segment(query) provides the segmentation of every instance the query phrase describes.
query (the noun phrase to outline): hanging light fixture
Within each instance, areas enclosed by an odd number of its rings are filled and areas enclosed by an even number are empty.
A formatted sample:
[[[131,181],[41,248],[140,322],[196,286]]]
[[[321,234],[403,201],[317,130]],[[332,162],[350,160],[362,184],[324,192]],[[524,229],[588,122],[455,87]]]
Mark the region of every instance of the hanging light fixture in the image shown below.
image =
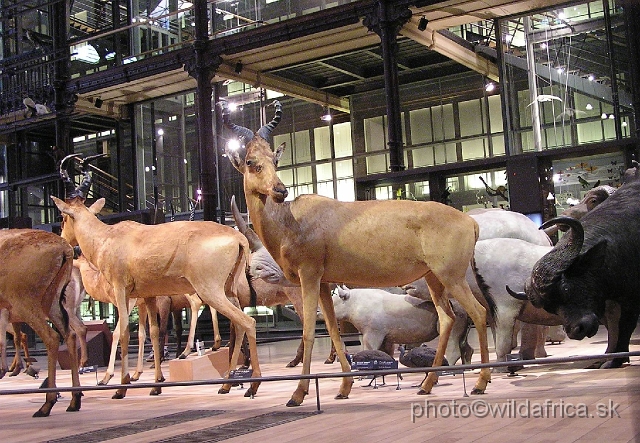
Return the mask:
[[[424,15],[419,21],[418,25],[417,27],[419,31],[424,32],[426,29],[428,25],[429,21]]]
[[[324,109],[323,115],[321,116],[321,120],[326,122],[330,122],[332,120],[332,116],[331,111],[329,106],[325,106]]]

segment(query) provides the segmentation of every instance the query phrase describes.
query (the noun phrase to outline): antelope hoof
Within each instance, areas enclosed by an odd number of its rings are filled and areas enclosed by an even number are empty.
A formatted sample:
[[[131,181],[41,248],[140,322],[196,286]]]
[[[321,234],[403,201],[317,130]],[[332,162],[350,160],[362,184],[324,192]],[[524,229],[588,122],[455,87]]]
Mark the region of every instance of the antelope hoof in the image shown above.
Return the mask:
[[[140,378],[142,372],[140,372],[136,371],[131,377],[131,381],[138,381]]]
[[[113,394],[112,399],[121,399],[125,398],[126,394],[126,389],[118,389],[114,395]]]
[[[300,388],[297,388],[294,392],[291,398],[286,405],[287,407],[300,406],[303,402],[304,398],[308,393],[307,391]]]
[[[480,395],[485,393],[485,389],[475,388],[471,391],[471,395]]]
[[[230,391],[230,386],[229,384],[225,384],[221,386],[218,391],[218,394],[228,394]]]
[[[36,413],[34,413],[32,417],[36,418],[41,417],[48,417],[50,414],[51,409],[52,405],[49,405],[45,403]],[[49,407],[44,407],[47,406]]]
[[[162,389],[159,387],[155,387],[151,389],[150,394],[152,396],[156,396],[161,394],[162,393]]]
[[[417,393],[417,395],[430,395],[431,392],[429,391],[427,391],[421,388]]]
[[[81,406],[81,399],[83,394],[80,392],[74,392],[72,395],[72,400],[66,411],[69,412],[76,412],[80,410]]]
[[[253,398],[257,393],[260,383],[258,382],[254,382],[253,384],[252,382],[248,390],[245,392],[244,397],[249,397]]]
[[[184,354],[180,354],[178,357],[178,359],[185,359],[187,358],[189,354],[187,353],[182,353]]]
[[[285,366],[290,368],[295,367],[300,363],[300,360],[296,359],[295,359],[291,361]]]
[[[0,379],[2,379],[5,375],[8,372],[5,370],[0,370]]]
[[[18,367],[17,367],[8,375],[11,377],[19,375],[22,369],[22,367],[20,366]],[[1,375],[0,378],[2,378]]]
[[[112,379],[113,375],[114,374],[105,374],[104,378],[99,382],[98,381],[98,385],[107,385],[110,380]]]
[[[335,362],[335,358],[331,359],[333,358],[327,358],[324,362],[324,364],[333,364]]]
[[[337,400],[344,399],[348,399],[348,395],[344,395],[340,393],[338,394],[333,398]]]

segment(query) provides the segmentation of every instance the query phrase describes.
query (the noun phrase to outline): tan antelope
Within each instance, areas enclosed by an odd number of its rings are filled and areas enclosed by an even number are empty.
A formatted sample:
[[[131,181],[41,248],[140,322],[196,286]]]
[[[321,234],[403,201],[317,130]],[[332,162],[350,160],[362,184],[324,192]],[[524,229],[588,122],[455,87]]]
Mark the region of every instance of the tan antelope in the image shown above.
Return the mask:
[[[73,257],[73,252],[68,243],[58,236],[48,232],[30,229],[0,230],[0,252],[2,256],[2,263],[0,267],[0,308],[5,308],[9,310],[13,321],[22,321],[28,324],[42,340],[47,349],[48,367],[48,374],[43,387],[56,388],[56,369],[58,361],[59,335],[46,321],[50,320],[64,338],[69,350],[76,349],[76,335],[69,325],[69,317],[63,306],[63,292],[70,279]],[[45,402],[34,415],[34,417],[48,416],[57,399],[57,392],[47,392]],[[70,351],[72,382],[73,387],[80,387],[77,354]],[[71,394],[71,401],[66,411],[78,411],[81,406],[81,392],[76,391]]]
[[[127,356],[129,336],[127,300],[133,297],[145,297],[196,292],[203,301],[230,319],[238,330],[240,341],[245,331],[248,338],[254,377],[260,377],[260,372],[257,355],[255,320],[245,314],[226,297],[228,293],[231,297],[241,290],[249,290],[245,273],[249,256],[249,246],[245,237],[232,228],[212,222],[181,221],[156,225],[145,225],[128,221],[108,225],[99,220],[96,215],[104,206],[104,199],[100,199],[88,208],[84,204],[84,198],[77,195],[65,202],[55,197],[51,197],[63,215],[62,236],[72,244],[77,242],[88,261],[96,267],[112,287],[119,313],[120,339],[122,358],[122,384],[130,384]],[[160,357],[162,353],[159,347],[157,317],[155,312],[150,311],[150,330],[155,356]],[[155,361],[155,376],[157,383],[163,380],[159,362]],[[256,393],[260,383],[253,382],[245,395],[250,396]],[[126,388],[116,391],[114,398],[123,398],[126,394]],[[219,392],[224,393],[230,391],[230,384],[221,386]],[[236,362],[240,352],[238,347],[231,362]],[[230,363],[229,372],[236,366]],[[161,393],[159,388],[151,394]]]
[[[436,202],[418,202],[402,200],[342,202],[317,195],[302,195],[290,202],[284,202],[288,191],[277,175],[276,167],[284,149],[284,143],[273,152],[268,141],[272,131],[281,120],[281,104],[275,100],[275,117],[254,134],[251,130],[231,123],[225,101],[219,105],[224,125],[243,139],[244,147],[234,151],[228,150],[227,154],[234,167],[243,175],[244,191],[248,209],[255,231],[267,249],[282,269],[286,278],[301,285],[303,298],[303,337],[304,343],[303,374],[309,374],[311,353],[314,340],[314,326],[318,301],[325,317],[326,326],[336,348],[343,372],[351,370],[343,353],[328,283],[342,283],[361,286],[399,286],[424,277],[428,285],[438,312],[440,335],[434,366],[441,365],[454,318],[448,299],[452,297],[460,303],[472,319],[478,332],[482,362],[488,362],[486,326],[486,311],[474,297],[465,279],[465,272],[473,257],[475,243],[478,236],[478,225],[472,218],[453,208]],[[308,392],[309,379],[300,381],[287,406],[299,406]],[[483,393],[490,378],[490,369],[482,368],[473,393]],[[423,382],[419,394],[429,393],[438,378],[434,371]],[[353,380],[345,377],[336,398],[348,398]]]

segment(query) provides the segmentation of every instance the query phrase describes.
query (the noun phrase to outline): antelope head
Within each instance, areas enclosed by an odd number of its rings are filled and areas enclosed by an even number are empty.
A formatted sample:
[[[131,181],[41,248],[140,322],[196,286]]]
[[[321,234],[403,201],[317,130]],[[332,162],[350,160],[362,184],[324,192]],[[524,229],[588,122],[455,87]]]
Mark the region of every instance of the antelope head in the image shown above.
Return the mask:
[[[61,231],[61,236],[73,246],[77,246],[78,244],[73,226],[74,215],[74,211],[81,210],[87,210],[84,204],[86,199],[86,196],[91,186],[92,180],[89,171],[89,164],[91,160],[104,156],[106,154],[100,154],[88,157],[81,160],[83,179],[81,183],[76,187],[65,169],[65,163],[70,159],[78,157],[78,154],[72,154],[65,157],[60,164],[59,173],[65,185],[65,200],[63,201],[53,196],[52,199],[62,214]],[[99,213],[105,203],[104,197],[95,202],[88,210],[94,214]]]
[[[245,192],[258,194],[263,201],[269,195],[276,203],[282,203],[288,195],[288,191],[276,173],[277,165],[285,148],[284,142],[274,151],[270,148],[270,139],[271,133],[281,120],[282,110],[280,102],[276,100],[273,104],[276,110],[272,120],[254,133],[247,128],[233,124],[229,118],[229,110],[225,101],[219,102],[217,106],[222,116],[223,124],[240,138],[240,146],[236,151],[225,147],[225,151],[233,166],[243,175]]]

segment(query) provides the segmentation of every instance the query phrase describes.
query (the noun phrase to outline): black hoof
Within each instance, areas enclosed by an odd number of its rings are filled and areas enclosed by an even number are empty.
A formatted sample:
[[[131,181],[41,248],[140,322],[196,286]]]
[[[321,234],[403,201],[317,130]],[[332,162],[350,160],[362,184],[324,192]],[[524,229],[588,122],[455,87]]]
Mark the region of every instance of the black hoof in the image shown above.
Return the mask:
[[[182,359],[186,359],[187,357],[186,355],[182,354],[177,358]]]
[[[231,391],[229,389],[223,388],[219,388],[218,393],[219,394],[227,394]]]
[[[333,398],[337,400],[344,399],[348,399],[348,396],[346,396],[342,394],[338,394]]]
[[[471,395],[481,395],[485,393],[486,392],[482,389],[475,388],[471,391]]]
[[[244,397],[248,397],[253,398],[255,394],[251,388],[250,388],[245,392]]]
[[[417,395],[430,395],[430,392],[425,391],[424,389],[420,389],[417,393]]]
[[[289,400],[286,405],[288,407],[296,407],[301,405],[293,400]]]

